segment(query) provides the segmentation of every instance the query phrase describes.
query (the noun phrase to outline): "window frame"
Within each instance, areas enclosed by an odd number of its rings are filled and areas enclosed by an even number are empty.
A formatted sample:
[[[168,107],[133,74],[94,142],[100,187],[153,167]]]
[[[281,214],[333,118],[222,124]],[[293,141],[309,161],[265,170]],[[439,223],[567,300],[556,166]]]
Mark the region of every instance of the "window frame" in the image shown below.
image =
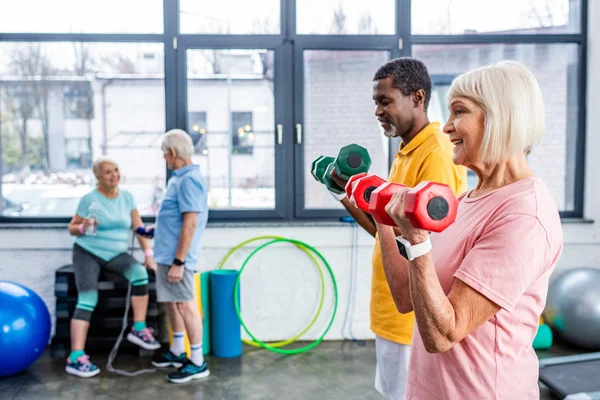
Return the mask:
[[[577,96],[578,103],[574,171],[574,209],[560,212],[561,218],[584,218],[585,155],[587,102],[587,66],[588,0],[580,0],[580,32],[570,34],[473,34],[451,35],[412,35],[411,30],[411,0],[395,0],[396,30],[395,35],[301,35],[296,33],[296,0],[280,0],[280,33],[264,35],[181,34],[179,28],[179,0],[163,0],[163,34],[80,34],[58,33],[0,33],[0,42],[142,42],[163,44],[164,57],[165,111],[165,131],[176,128],[185,129],[187,124],[185,52],[189,48],[203,48],[222,49],[233,48],[268,49],[275,51],[275,111],[274,132],[280,124],[283,134],[282,144],[275,139],[275,208],[271,210],[238,209],[232,210],[210,210],[210,221],[232,222],[255,221],[335,221],[348,214],[343,210],[331,209],[316,210],[304,208],[304,176],[304,154],[302,142],[298,143],[295,126],[303,123],[302,54],[303,50],[389,50],[392,58],[412,55],[412,45],[459,44],[538,43],[554,44],[567,43],[578,45]],[[0,216],[0,224],[65,223],[72,217],[14,217]],[[389,166],[395,156],[399,141],[393,138],[389,143]],[[147,222],[153,222],[155,217],[142,217]],[[0,177],[3,168],[0,162]],[[171,174],[167,170],[167,180]]]

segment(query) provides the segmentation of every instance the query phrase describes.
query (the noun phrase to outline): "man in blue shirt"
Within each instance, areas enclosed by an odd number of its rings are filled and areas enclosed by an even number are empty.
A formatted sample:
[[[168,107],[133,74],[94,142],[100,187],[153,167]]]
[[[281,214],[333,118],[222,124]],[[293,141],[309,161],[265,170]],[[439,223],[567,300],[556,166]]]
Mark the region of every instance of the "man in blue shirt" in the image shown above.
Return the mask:
[[[172,174],[156,220],[155,236],[155,259],[158,265],[156,282],[157,288],[157,301],[166,303],[173,334],[173,342],[168,352],[153,357],[152,364],[158,367],[177,367],[178,371],[168,374],[166,380],[176,383],[188,382],[193,379],[203,378],[209,375],[208,367],[203,357],[202,340],[202,322],[195,297],[194,279],[201,236],[205,229],[208,217],[207,187],[198,165],[192,164],[193,144],[191,138],[184,130],[170,130],[164,137],[162,147],[165,159]],[[184,334],[187,330],[191,346],[191,355],[189,359],[184,351]]]

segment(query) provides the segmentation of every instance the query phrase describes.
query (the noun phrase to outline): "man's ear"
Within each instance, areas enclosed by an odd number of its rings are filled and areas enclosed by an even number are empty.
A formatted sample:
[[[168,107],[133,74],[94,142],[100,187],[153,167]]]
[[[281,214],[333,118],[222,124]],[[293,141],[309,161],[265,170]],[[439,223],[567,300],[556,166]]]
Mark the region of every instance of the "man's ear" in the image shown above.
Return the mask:
[[[425,94],[424,90],[420,89],[413,94],[414,107],[417,108],[424,103],[425,98]]]

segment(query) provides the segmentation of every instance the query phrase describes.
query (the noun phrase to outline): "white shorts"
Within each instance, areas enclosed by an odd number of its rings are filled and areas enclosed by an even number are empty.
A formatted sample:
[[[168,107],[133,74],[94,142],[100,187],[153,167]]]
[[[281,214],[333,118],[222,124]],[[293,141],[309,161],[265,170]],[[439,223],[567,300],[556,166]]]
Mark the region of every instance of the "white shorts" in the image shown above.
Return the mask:
[[[375,387],[377,391],[390,400],[402,400],[404,397],[405,387],[408,374],[408,370],[410,355],[410,346],[393,342],[380,337],[376,335],[376,368]]]

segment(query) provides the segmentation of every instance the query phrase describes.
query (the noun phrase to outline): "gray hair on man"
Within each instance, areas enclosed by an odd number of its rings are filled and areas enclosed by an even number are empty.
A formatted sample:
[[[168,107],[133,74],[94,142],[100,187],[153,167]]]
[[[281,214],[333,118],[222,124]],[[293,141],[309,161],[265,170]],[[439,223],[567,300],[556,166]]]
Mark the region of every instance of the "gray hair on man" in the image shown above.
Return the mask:
[[[173,129],[168,131],[165,135],[163,139],[161,148],[163,152],[168,153],[173,151],[177,157],[183,160],[191,160],[194,150],[192,139],[188,133],[183,130],[179,129]]]

